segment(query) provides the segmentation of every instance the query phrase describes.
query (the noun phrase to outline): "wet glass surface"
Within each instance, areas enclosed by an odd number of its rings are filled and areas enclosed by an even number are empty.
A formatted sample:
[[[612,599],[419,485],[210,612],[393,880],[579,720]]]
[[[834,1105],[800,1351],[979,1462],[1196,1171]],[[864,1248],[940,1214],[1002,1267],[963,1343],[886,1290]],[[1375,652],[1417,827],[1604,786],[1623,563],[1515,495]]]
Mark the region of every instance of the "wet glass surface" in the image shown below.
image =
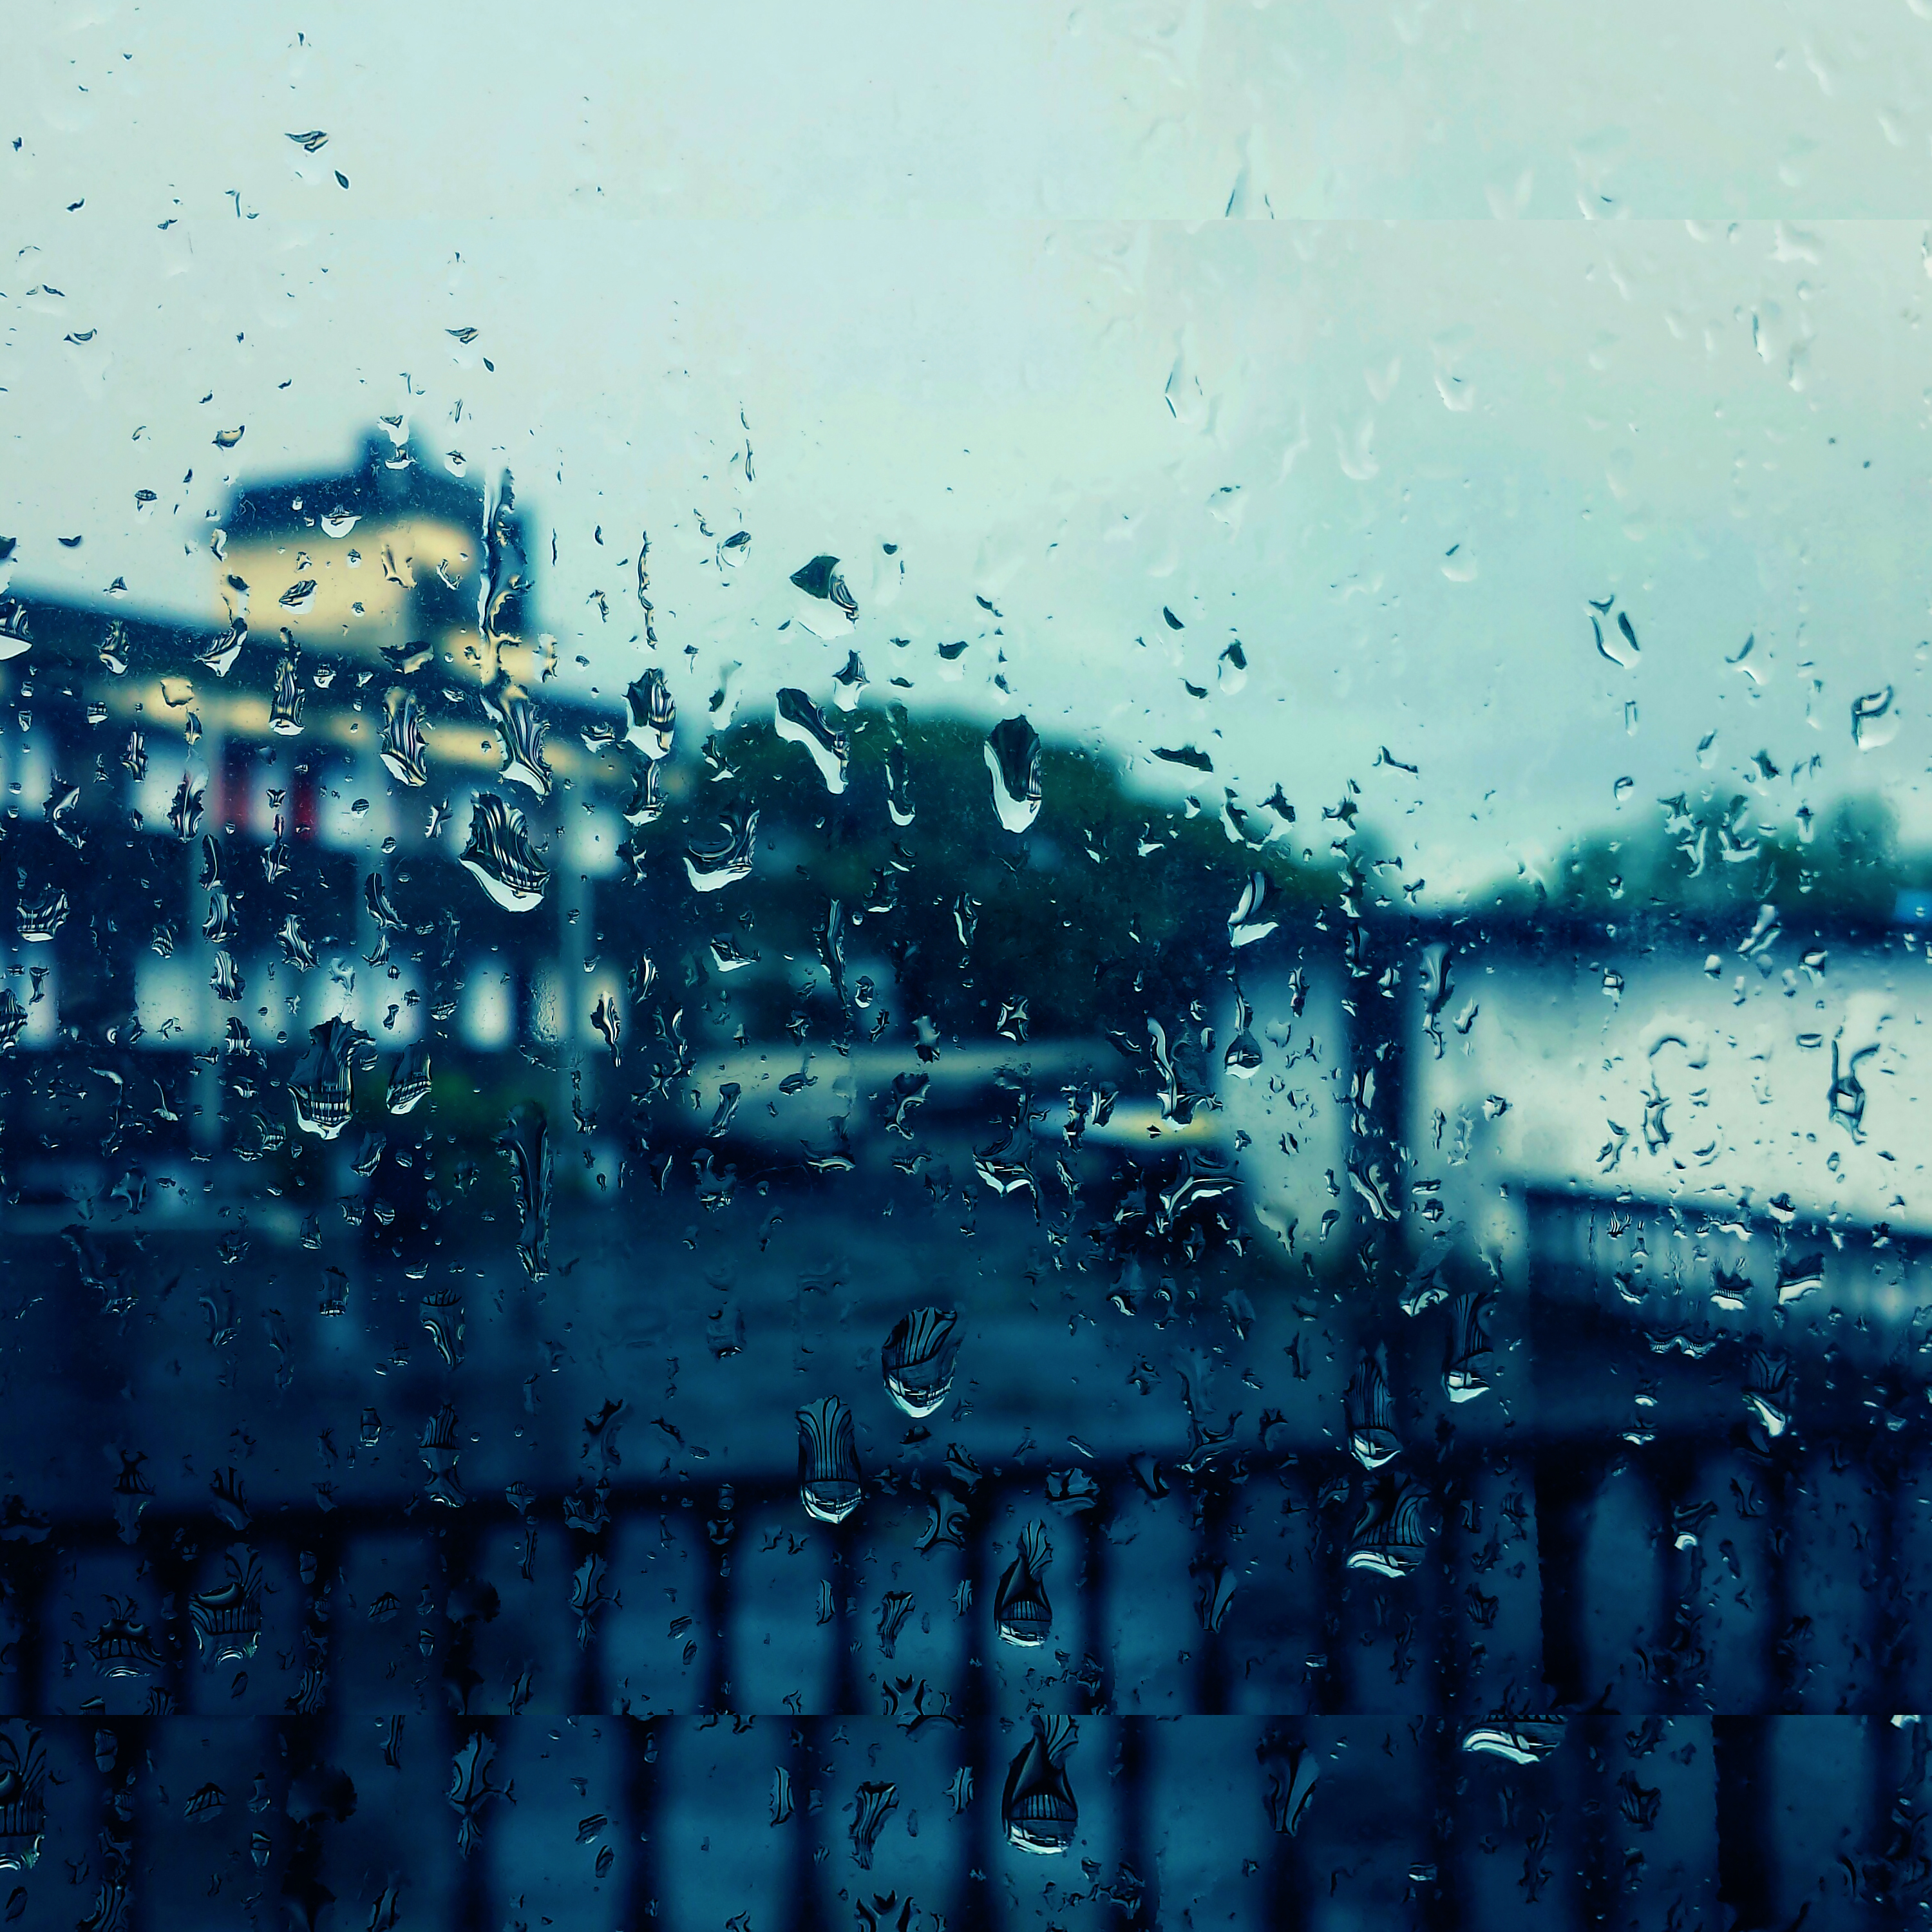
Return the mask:
[[[1592,19],[1214,4],[739,16],[266,20],[78,11],[20,22],[0,200],[0,1913],[9,1927],[442,1927],[1864,1926],[1925,1914],[1932,1336],[1923,1028],[1931,930],[1924,172],[1932,89],[1925,11],[1631,8]]]

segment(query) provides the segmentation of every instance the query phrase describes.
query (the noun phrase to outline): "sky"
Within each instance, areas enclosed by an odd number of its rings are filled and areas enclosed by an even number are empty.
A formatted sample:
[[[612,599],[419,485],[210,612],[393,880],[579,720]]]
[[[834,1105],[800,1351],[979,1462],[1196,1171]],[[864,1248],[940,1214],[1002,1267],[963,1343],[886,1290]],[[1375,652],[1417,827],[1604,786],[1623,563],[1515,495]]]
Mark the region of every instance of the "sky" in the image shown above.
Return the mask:
[[[1886,796],[1910,843],[1932,845],[1926,758],[1928,449],[1932,0],[1868,7],[1202,4],[576,10],[565,34],[528,9],[45,7],[14,25],[14,82],[0,114],[0,534],[18,539],[14,588],[93,596],[119,576],[138,604],[212,618],[212,521],[235,484],[334,469],[398,415],[426,457],[514,478],[546,562],[541,608],[568,681],[616,691],[644,662],[630,565],[647,529],[658,637],[687,716],[735,664],[742,716],[793,682],[825,699],[848,646],[909,707],[1026,713],[1043,735],[1090,743],[1137,786],[1258,803],[1278,782],[1310,822],[1353,780],[1369,818],[1440,901],[1549,865],[1577,836],[1654,828],[1661,796],[1744,794],[1768,828],[1852,791]],[[861,610],[848,638],[805,631],[789,574],[818,553],[837,554]],[[1888,727],[1852,740],[1853,702],[1891,687]],[[1153,755],[1188,746],[1210,758],[1211,776]],[[1624,614],[1641,652],[1597,650]]]

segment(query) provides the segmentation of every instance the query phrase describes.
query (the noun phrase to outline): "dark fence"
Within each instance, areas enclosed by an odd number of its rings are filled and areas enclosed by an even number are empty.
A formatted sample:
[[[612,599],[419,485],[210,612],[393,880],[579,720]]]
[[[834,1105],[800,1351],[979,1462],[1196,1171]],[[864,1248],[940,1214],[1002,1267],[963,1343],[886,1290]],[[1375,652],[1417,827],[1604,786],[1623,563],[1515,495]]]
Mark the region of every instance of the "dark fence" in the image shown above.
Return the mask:
[[[8,1705],[107,1764],[78,1780],[128,1792],[107,1862],[125,1876],[127,1924],[172,1926],[194,1917],[171,1874],[195,1839],[166,1763],[188,1734],[227,1741],[229,1810],[264,1768],[282,1882],[337,1891],[360,1880],[346,1849],[394,1778],[418,1922],[478,1928],[514,1922],[518,1896],[556,1880],[513,1832],[518,1804],[460,1804],[474,1739],[527,1799],[537,1759],[580,1748],[598,1767],[596,1843],[616,1847],[594,1913],[616,1924],[725,1922],[748,1871],[787,1870],[778,1923],[844,1924],[914,1862],[922,1910],[970,1926],[1025,1922],[1043,1880],[1084,1893],[1124,1924],[1169,1923],[1206,1886],[1241,1924],[1340,1924],[1371,1905],[1440,1926],[1534,1908],[1538,1922],[1599,1923],[1624,1900],[1722,1898],[1750,1925],[1851,1901],[1885,1923],[1928,1897],[1917,1846],[1921,1734],[1889,1720],[1926,1702],[1927,1672],[1910,1626],[1932,1564],[1900,1522],[1918,1507],[1924,1433],[1880,1425],[1867,1449],[1784,1438],[1754,1458],[1709,1430],[1594,1444],[1556,1426],[1534,1447],[1457,1443],[1411,1452],[1427,1493],[1424,1544],[1407,1575],[1357,1568],[1371,1482],[1351,1457],[1231,1448],[1192,1472],[1156,1464],[1096,1468],[1094,1507],[1046,1518],[1055,1547],[1054,1669],[1030,1681],[1006,1670],[992,1616],[1012,1521],[1042,1511],[1037,1484],[984,1475],[906,1577],[917,1606],[950,1604],[917,1564],[971,1591],[950,1671],[901,1634],[898,1660],[883,1656],[875,1550],[890,1495],[835,1528],[808,1524],[789,1483],[679,1488],[613,1487],[596,1533],[562,1526],[562,1498],[263,1511],[238,1531],[209,1512],[144,1514],[131,1547],[109,1519],[38,1526],[3,1548],[13,1639]],[[1002,1842],[1001,1784],[1040,1708],[1072,1714],[1085,1735],[1071,1761],[1084,1862],[1035,1859]],[[680,1689],[628,1666],[622,1599],[651,1587],[623,1552],[664,1528],[701,1569]],[[496,1666],[488,1581],[536,1525],[540,1574],[577,1580],[599,1557],[610,1567],[522,1633],[526,1650],[570,1672],[537,1694]],[[971,1802],[926,1820],[916,1846],[892,1829],[862,1869],[850,1828],[862,1782],[935,1783],[934,1754],[970,1776]],[[804,1626],[824,1633],[817,1670],[789,1703],[740,1690],[765,1640]],[[1555,1750],[1535,1763],[1461,1748],[1476,1719],[1554,1713],[1568,1720]],[[822,1626],[805,1590],[754,1596],[756,1550],[786,1533],[817,1539],[804,1574],[828,1579]],[[293,1684],[280,1715],[228,1716],[226,1678],[279,1646]],[[74,1588],[110,1573],[154,1616],[119,1650]],[[370,1558],[433,1586],[372,1624]],[[751,1838],[736,1870],[693,1880],[692,1840]],[[1188,1838],[1204,1788],[1219,1844],[1249,1852],[1210,1872]],[[210,1587],[230,1551],[260,1566],[262,1604]],[[1708,1583],[1730,1544],[1752,1600],[1718,1616]],[[1183,1547],[1149,1573],[1131,1559],[1156,1513]],[[340,1766],[362,1797],[359,1824],[332,1819],[328,1778]],[[385,1660],[413,1651],[423,1668],[385,1700]],[[256,1658],[211,1659],[254,1618]],[[1294,1802],[1302,1752],[1318,1767],[1304,1809]],[[1147,1645],[1172,1648],[1169,1670],[1136,1666]],[[1848,1660],[1826,1668],[1812,1652],[1827,1635]]]

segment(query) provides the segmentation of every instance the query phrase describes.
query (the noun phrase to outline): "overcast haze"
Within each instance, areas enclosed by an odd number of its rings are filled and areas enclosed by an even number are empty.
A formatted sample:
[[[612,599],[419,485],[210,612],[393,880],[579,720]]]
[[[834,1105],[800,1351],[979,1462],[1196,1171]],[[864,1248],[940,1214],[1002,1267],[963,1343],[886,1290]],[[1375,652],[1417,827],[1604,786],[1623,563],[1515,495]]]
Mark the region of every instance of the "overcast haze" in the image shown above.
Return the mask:
[[[19,538],[15,589],[94,596],[118,575],[136,606],[213,616],[208,519],[233,484],[336,468],[398,413],[431,460],[459,451],[472,478],[510,469],[541,540],[542,626],[557,637],[564,679],[619,689],[641,662],[630,560],[647,527],[659,634],[680,700],[696,709],[736,662],[748,713],[793,681],[824,698],[847,646],[801,632],[788,574],[818,551],[839,555],[862,611],[850,642],[911,706],[1025,710],[1042,732],[1102,744],[1138,783],[1258,801],[1279,781],[1306,818],[1356,778],[1370,814],[1442,893],[1504,877],[1690,785],[1735,794],[1762,749],[1786,776],[1754,789],[1765,825],[1850,790],[1886,792],[1912,841],[1932,843],[1925,766],[1928,386],[1926,223],[1932,144],[1932,8],[1827,8],[1261,7],[742,9],[695,30],[686,9],[592,14],[562,46],[526,11],[48,8],[16,18],[0,175],[0,532]],[[1586,599],[1618,598],[1643,647],[1630,668],[1597,654]],[[1900,722],[1888,744],[1854,748],[1852,701],[1890,684]],[[1193,745],[1213,758],[1211,778],[1150,762],[1154,748]],[[1251,675],[1231,693],[1216,661],[1238,636]],[[742,526],[752,542],[734,569],[716,543]],[[950,680],[935,645],[974,640]]]

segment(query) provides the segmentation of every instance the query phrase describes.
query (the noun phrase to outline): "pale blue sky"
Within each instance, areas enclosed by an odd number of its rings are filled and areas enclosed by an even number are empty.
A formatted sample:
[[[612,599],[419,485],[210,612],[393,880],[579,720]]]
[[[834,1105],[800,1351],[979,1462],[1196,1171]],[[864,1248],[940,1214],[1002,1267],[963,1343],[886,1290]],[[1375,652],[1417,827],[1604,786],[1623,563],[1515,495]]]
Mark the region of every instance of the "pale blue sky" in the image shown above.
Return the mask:
[[[1043,733],[1088,736],[1152,784],[1151,747],[1192,742],[1248,800],[1281,783],[1308,815],[1351,777],[1440,890],[1497,877],[1687,786],[1744,790],[1760,748],[1788,776],[1756,790],[1768,824],[1849,789],[1884,788],[1925,839],[1928,395],[1926,208],[1932,194],[1932,2],[1868,7],[1197,6],[745,8],[694,28],[688,8],[573,12],[568,34],[538,32],[528,10],[46,9],[15,24],[16,77],[0,140],[0,532],[20,538],[16,583],[212,610],[204,513],[242,478],[332,465],[398,410],[425,447],[517,472],[520,496],[559,544],[543,620],[609,690],[638,668],[627,559],[648,526],[661,637],[692,710],[736,661],[748,711],[788,681],[826,696],[844,649],[793,630],[788,572],[821,549],[844,559],[868,671],[910,678],[910,704],[1025,709]],[[1618,597],[1645,646],[1634,669],[1594,654],[1585,598]],[[1852,698],[1895,686],[1898,734],[1864,754],[1851,742]],[[753,536],[743,563],[722,569],[699,521]],[[1234,634],[1252,668],[1238,694],[1214,675]],[[934,645],[976,639],[950,682]],[[1384,744],[1420,776],[1371,766]]]

